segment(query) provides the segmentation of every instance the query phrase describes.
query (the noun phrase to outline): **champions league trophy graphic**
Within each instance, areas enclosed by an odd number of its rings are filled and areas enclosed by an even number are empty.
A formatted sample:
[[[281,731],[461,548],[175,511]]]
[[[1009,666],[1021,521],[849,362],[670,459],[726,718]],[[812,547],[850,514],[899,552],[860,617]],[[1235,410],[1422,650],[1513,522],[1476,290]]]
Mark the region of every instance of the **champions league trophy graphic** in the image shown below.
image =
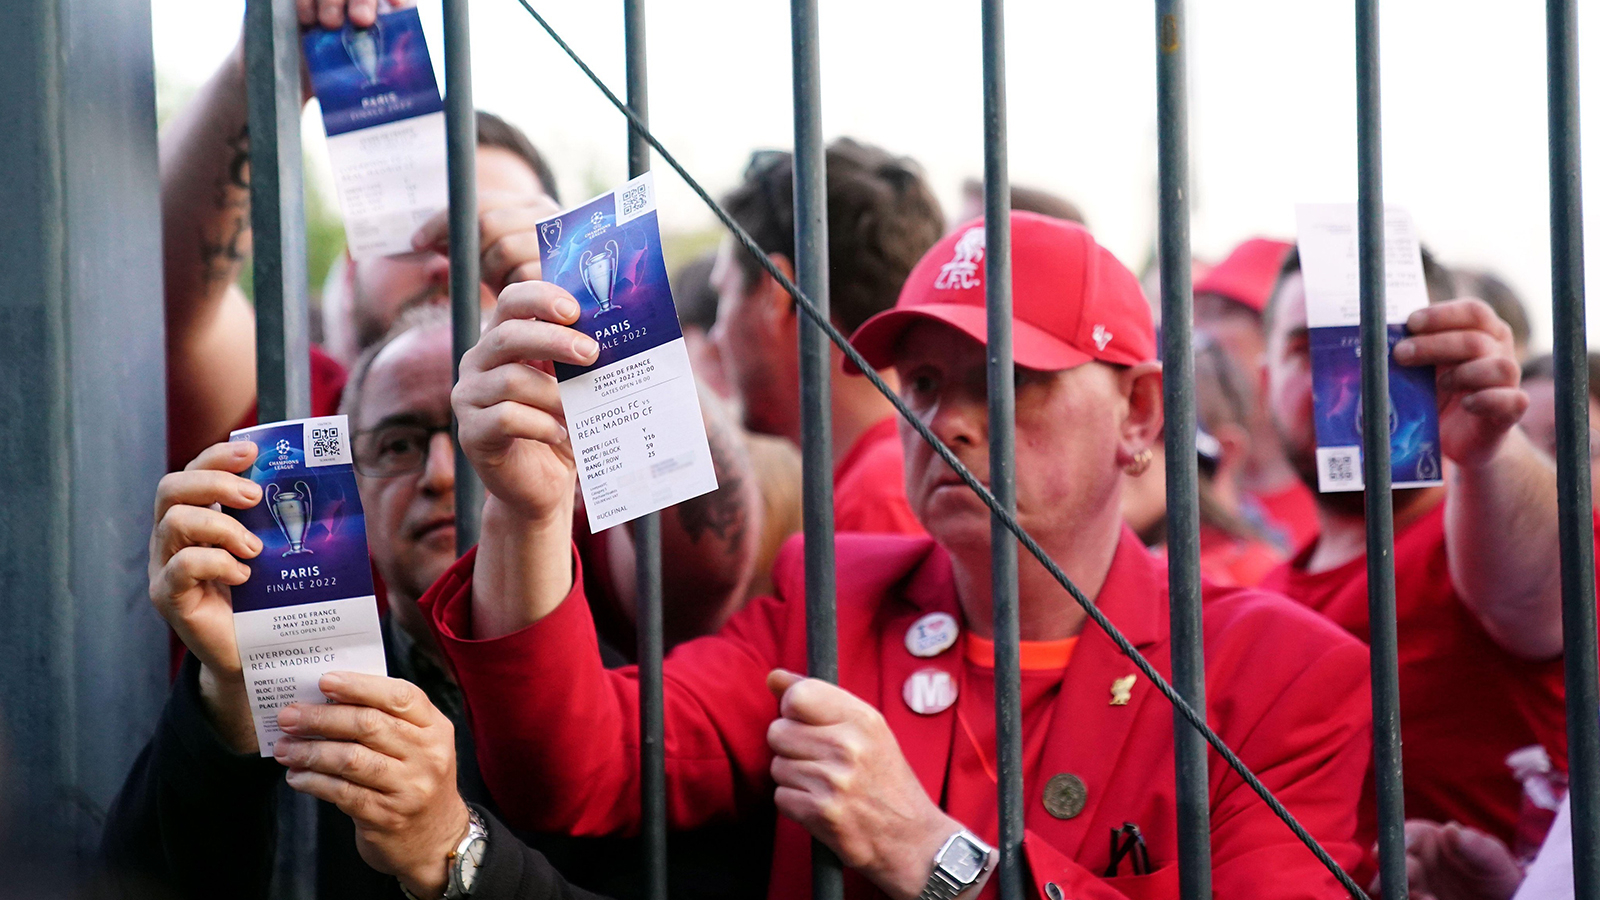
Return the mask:
[[[585,251],[581,256],[579,262],[579,271],[584,284],[596,299],[599,305],[597,317],[620,311],[621,307],[613,305],[612,301],[619,258],[619,250],[615,241],[608,241],[602,252]]]
[[[312,516],[312,501],[310,489],[304,481],[296,481],[291,490],[281,490],[275,482],[267,486],[266,499],[272,516],[287,540],[289,547],[283,556],[306,554],[314,552],[304,547],[304,541]]]
[[[342,42],[347,55],[369,85],[375,85],[379,83],[377,68],[384,51],[383,34],[377,21],[370,28],[347,28],[342,35]]]

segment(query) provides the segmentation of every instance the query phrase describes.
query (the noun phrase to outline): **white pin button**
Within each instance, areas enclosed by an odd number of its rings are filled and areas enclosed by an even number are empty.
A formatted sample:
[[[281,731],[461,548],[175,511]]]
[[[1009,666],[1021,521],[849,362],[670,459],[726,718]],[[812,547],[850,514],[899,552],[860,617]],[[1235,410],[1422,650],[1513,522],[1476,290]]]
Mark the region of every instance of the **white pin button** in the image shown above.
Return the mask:
[[[929,667],[918,670],[909,677],[903,686],[903,699],[914,712],[925,715],[935,715],[949,708],[957,699],[958,690],[955,680],[948,671]]]
[[[905,640],[906,649],[915,657],[924,658],[936,656],[951,648],[956,642],[959,632],[959,627],[954,617],[944,612],[933,612],[919,618],[908,630]]]

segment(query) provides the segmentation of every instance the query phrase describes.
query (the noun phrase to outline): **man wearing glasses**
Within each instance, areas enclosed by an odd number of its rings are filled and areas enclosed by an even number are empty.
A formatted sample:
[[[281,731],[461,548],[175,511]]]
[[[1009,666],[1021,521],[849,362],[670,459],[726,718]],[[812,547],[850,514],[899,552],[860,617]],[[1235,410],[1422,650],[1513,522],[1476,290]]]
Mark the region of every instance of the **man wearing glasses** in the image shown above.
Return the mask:
[[[227,601],[238,564],[210,547],[244,558],[254,555],[237,522],[205,507],[252,505],[248,482],[235,476],[255,458],[248,444],[216,444],[161,484],[152,547],[150,597],[190,650],[154,738],[134,767],[108,819],[104,853],[119,878],[180,898],[265,897],[273,853],[276,786],[288,766],[290,785],[339,804],[324,807],[318,831],[319,897],[400,900],[400,885],[421,889],[423,871],[437,879],[449,852],[463,840],[471,802],[488,829],[482,897],[554,896],[511,888],[560,885],[548,864],[579,885],[621,898],[636,896],[642,881],[633,862],[641,857],[626,842],[504,832],[481,776],[462,698],[418,609],[417,599],[455,559],[454,455],[451,440],[451,332],[448,311],[431,305],[411,311],[355,365],[343,404],[354,434],[353,453],[374,567],[387,587],[388,614],[382,619],[390,680],[360,676],[369,693],[340,695],[341,705],[303,709],[295,737],[277,761],[258,757]],[[721,489],[663,512],[668,632],[714,629],[741,599],[751,563],[760,502],[735,428],[707,402],[707,427]],[[769,837],[763,831],[722,827],[675,838],[671,887],[675,896],[709,898],[755,896],[765,882]],[[600,620],[628,622],[628,609],[615,609],[620,567],[593,561],[633,559],[630,547],[602,548],[628,538],[622,527],[593,536],[574,522],[589,550],[587,583],[603,597],[594,610]],[[606,662],[621,666],[633,644],[626,626],[607,629]],[[324,720],[354,711],[369,718],[365,733],[344,734]],[[369,791],[381,801],[359,808],[348,800]],[[409,708],[384,704],[398,690],[411,698]],[[387,816],[385,806],[411,810],[408,816]],[[550,859],[526,853],[517,836]]]

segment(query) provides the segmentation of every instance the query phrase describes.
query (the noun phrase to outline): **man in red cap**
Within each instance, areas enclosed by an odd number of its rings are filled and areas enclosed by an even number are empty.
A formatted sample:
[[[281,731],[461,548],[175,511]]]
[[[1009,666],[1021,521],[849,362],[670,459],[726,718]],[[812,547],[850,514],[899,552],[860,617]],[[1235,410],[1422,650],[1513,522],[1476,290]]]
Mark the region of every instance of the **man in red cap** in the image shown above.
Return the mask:
[[[811,837],[827,843],[847,865],[847,897],[940,898],[987,896],[997,830],[989,511],[903,423],[907,499],[931,537],[841,535],[837,540],[839,686],[801,677],[806,642],[802,548],[792,542],[775,567],[776,596],[752,601],[718,634],[680,645],[666,661],[667,810],[674,828],[779,810],[769,895],[777,900],[809,897]],[[506,289],[486,338],[464,360],[456,400],[463,445],[488,488],[482,543],[438,582],[422,602],[468,698],[485,778],[508,818],[529,827],[599,835],[639,824],[637,685],[632,673],[602,669],[569,538],[573,467],[554,381],[522,363],[530,359],[588,362],[593,342],[564,326],[577,311],[568,294],[549,284],[525,283]],[[1162,423],[1161,378],[1150,315],[1135,278],[1078,225],[1014,212],[1017,518],[1158,669],[1170,668],[1166,574],[1120,520],[1122,473],[1146,465]],[[1028,892],[1044,898],[1176,898],[1177,892],[1172,710],[1038,562],[1025,557],[1019,571]],[[1210,587],[1205,591],[1209,722],[1338,860],[1354,862],[1355,811],[1368,751],[1366,653],[1357,640],[1276,594]],[[866,322],[852,340],[871,365],[895,369],[905,402],[980,479],[989,473],[985,365],[985,230],[974,222],[939,241],[912,270],[895,308]],[[1214,884],[1220,897],[1343,897],[1334,880],[1230,769],[1214,766],[1210,784]]]
[[[1262,371],[1267,344],[1262,315],[1284,259],[1292,244],[1267,238],[1252,238],[1241,243],[1223,261],[1194,283],[1194,315],[1196,331],[1209,336],[1226,352],[1238,369],[1254,378]],[[1250,424],[1249,447],[1240,476],[1240,487],[1259,508],[1263,525],[1286,552],[1300,548],[1318,533],[1315,499],[1287,459],[1264,404],[1258,404]]]

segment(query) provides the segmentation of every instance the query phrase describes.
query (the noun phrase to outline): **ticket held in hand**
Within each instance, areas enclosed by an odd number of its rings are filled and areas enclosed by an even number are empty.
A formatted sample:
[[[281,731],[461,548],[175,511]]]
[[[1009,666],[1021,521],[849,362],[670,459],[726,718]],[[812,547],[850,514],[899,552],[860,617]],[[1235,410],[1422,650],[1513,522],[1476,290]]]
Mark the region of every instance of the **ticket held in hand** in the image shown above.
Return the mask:
[[[378,15],[372,27],[358,28],[348,22],[341,30],[311,29],[304,36],[303,45],[312,84],[321,109],[335,185],[344,220],[348,249],[353,260],[412,251],[410,237],[423,222],[448,205],[445,116],[417,10],[406,9]]]
[[[259,453],[247,476],[263,488],[262,501],[250,509],[226,509],[262,541],[263,548],[256,558],[244,562],[252,570],[248,581],[232,590],[235,632],[261,756],[270,757],[279,734],[277,712],[289,703],[327,703],[317,684],[323,674],[335,670],[387,675],[362,507],[353,470],[347,417],[333,416],[267,424],[234,432],[232,439],[253,441]]]
[[[1359,266],[1357,212],[1355,204],[1304,204],[1297,207],[1298,245],[1305,288],[1312,371],[1318,490],[1323,493],[1362,490],[1365,486],[1360,452],[1362,439]],[[1430,366],[1400,366],[1391,359],[1395,344],[1406,336],[1405,322],[1411,313],[1429,303],[1420,247],[1411,218],[1402,208],[1387,206],[1384,219],[1385,255],[1384,261],[1387,343],[1391,358],[1389,370],[1391,477],[1394,489],[1442,484],[1442,462],[1434,368]]]
[[[569,291],[582,309],[574,328],[593,337],[600,346],[597,362],[588,366],[554,364],[591,531],[599,531],[717,489],[717,484],[694,379],[667,278],[657,217],[653,177],[647,172],[620,187],[538,224],[543,279]]]

